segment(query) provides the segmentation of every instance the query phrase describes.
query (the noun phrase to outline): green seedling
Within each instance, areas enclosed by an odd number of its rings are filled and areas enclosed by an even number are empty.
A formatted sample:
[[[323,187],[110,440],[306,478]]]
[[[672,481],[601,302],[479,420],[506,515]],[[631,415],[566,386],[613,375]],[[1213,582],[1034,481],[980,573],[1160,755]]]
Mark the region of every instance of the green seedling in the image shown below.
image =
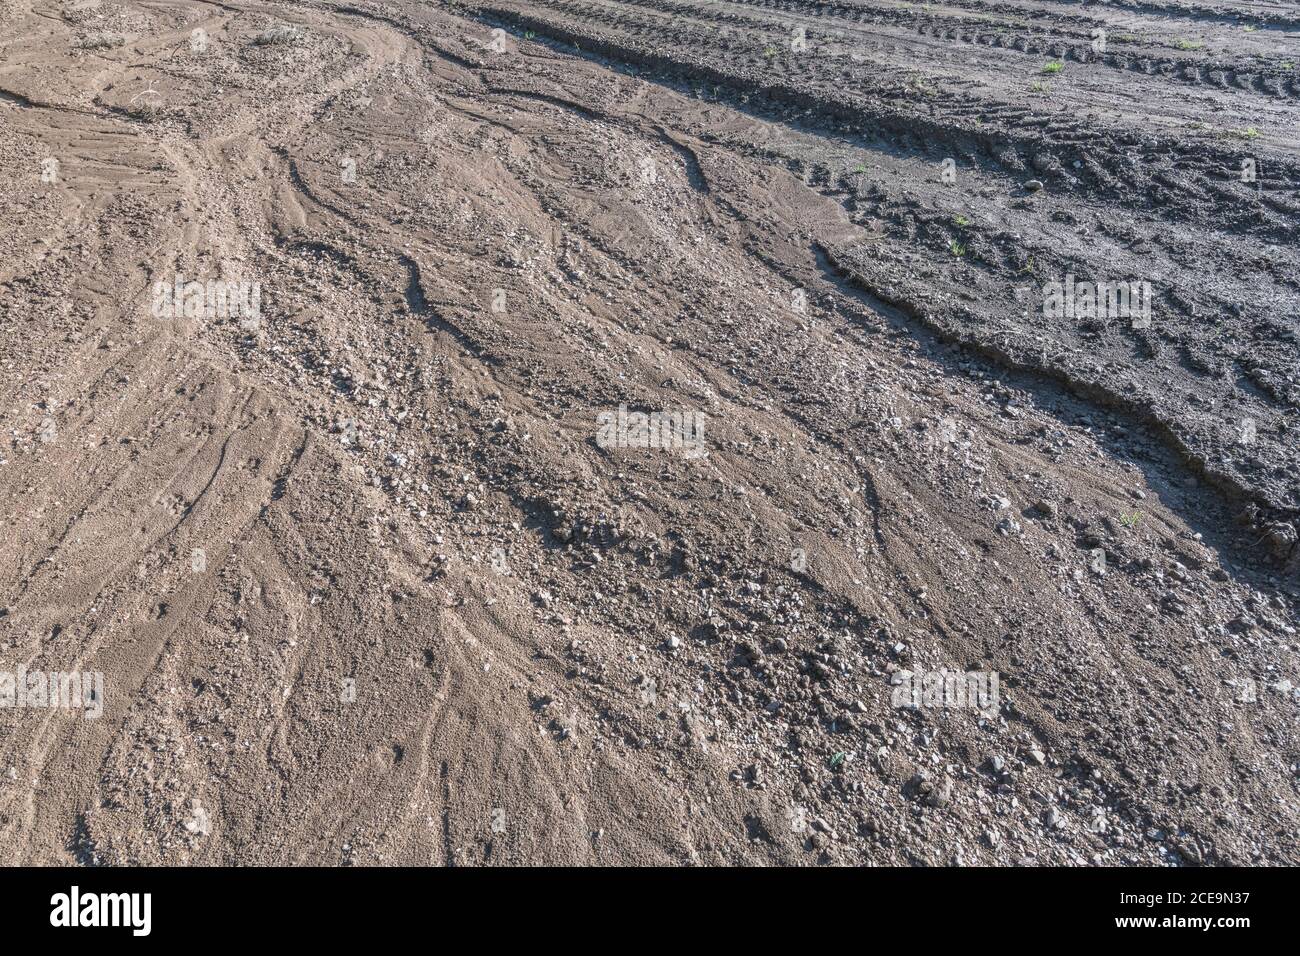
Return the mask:
[[[1059,73],[1063,70],[1064,64],[1062,61],[1051,61],[1043,67],[1042,72],[1046,74],[1054,74]]]

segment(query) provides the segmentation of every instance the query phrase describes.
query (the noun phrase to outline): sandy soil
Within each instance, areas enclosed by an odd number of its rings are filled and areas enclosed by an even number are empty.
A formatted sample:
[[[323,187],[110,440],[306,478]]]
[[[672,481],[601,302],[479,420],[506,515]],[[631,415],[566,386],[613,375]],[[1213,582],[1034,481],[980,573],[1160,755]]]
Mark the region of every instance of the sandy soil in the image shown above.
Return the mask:
[[[100,717],[65,708],[0,706],[0,860],[42,864],[1295,864],[1299,862],[1297,337],[1300,86],[1295,5],[1242,3],[856,2],[222,3],[6,1],[0,8],[0,502],[0,704],[4,671],[103,674]],[[1156,292],[1149,327],[1043,316],[1042,288],[1062,276],[1147,280]],[[939,669],[999,676],[992,707],[898,706],[898,687]],[[699,428],[683,447],[611,447],[600,427],[623,410],[682,414]],[[231,292],[195,313],[166,291],[177,282],[221,282]]]

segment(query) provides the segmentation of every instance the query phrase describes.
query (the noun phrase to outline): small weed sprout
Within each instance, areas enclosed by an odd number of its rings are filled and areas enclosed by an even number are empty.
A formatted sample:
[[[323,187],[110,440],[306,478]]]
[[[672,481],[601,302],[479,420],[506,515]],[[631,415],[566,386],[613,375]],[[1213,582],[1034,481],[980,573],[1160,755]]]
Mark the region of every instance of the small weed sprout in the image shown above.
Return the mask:
[[[301,27],[288,24],[276,24],[255,37],[253,41],[254,45],[266,46],[296,44],[304,40],[304,32]]]
[[[116,33],[101,31],[89,35],[76,44],[78,48],[86,50],[99,50],[116,48],[124,45],[125,39]]]

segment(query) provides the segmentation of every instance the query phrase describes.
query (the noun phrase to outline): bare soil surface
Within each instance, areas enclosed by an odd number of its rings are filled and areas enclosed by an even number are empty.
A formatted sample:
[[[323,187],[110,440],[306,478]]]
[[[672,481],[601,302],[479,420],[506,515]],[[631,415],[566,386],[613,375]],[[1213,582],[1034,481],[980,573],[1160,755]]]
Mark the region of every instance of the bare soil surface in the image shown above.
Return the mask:
[[[1298,576],[1300,352],[1300,8],[1284,3],[781,2],[43,2],[0,4],[0,514],[0,671],[103,673],[102,716],[46,707],[0,707],[0,860],[44,864],[1296,865],[1300,808]],[[1143,280],[1154,290],[1150,324],[1045,315],[1045,284]],[[695,416],[702,447],[610,448],[599,421],[621,409]],[[898,686],[938,669],[999,675],[992,707],[896,706]],[[159,283],[257,283],[258,312],[159,310]]]

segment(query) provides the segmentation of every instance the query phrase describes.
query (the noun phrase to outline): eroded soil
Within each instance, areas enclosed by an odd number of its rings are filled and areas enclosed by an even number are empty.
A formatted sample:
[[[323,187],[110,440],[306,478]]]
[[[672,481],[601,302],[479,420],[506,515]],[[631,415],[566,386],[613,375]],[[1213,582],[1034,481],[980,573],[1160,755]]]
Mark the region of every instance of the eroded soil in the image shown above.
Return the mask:
[[[839,3],[41,3],[0,6],[0,408],[3,412],[0,670],[102,671],[106,696],[99,720],[50,709],[0,709],[0,859],[36,863],[1296,864],[1300,749],[1297,733],[1297,244],[1300,15],[1293,4]],[[1070,272],[1082,279],[1146,279],[1157,293],[1150,326],[1044,318],[1041,286]],[[702,414],[705,454],[601,446],[597,418],[622,407]],[[176,278],[259,283],[260,316],[153,314],[154,284]],[[998,707],[893,707],[901,675],[941,668],[1000,674]]]

